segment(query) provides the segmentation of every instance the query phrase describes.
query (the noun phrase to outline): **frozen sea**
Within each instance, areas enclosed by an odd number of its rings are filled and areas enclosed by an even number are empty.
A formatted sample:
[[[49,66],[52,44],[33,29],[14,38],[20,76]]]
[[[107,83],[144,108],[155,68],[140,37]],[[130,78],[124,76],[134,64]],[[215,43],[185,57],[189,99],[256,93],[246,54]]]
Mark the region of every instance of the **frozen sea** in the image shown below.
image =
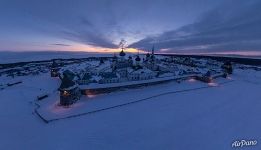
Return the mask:
[[[12,63],[21,62],[37,61],[44,60],[58,59],[60,58],[64,59],[77,58],[85,58],[95,56],[111,56],[112,54],[91,53],[87,52],[78,52],[66,51],[68,52],[62,51],[46,51],[32,52],[28,51],[26,52],[0,52],[0,64]]]
[[[30,51],[22,52],[15,52],[3,51],[1,52],[0,53],[0,64],[12,63],[21,62],[36,61],[43,60],[47,60],[63,58],[63,59],[78,58],[83,58],[95,56],[111,56],[114,54],[108,53],[109,54],[99,53],[81,52],[63,51],[39,51],[34,52]],[[232,55],[234,56],[226,55],[226,57],[230,57],[247,58],[252,58],[261,59],[261,56],[255,56],[257,57],[251,56],[252,57],[248,56],[249,57],[244,56]],[[208,55],[211,56],[225,56],[223,55]]]

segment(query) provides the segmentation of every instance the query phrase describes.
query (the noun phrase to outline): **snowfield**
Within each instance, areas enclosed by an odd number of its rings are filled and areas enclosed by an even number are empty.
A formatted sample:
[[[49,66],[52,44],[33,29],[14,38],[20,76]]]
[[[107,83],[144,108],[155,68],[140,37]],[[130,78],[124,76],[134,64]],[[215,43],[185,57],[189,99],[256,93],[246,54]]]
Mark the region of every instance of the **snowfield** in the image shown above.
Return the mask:
[[[183,81],[179,83],[174,82],[135,89],[120,91],[113,93],[94,96],[82,96],[81,100],[69,108],[63,108],[56,105],[59,100],[57,89],[60,83],[59,78],[51,78],[48,73],[35,76],[16,77],[15,80],[24,82],[7,88],[3,84],[15,79],[4,77],[0,77],[0,85],[5,88],[0,91],[0,150],[19,150],[23,149],[28,150],[32,149],[43,150],[51,149],[58,150],[69,150],[73,149],[92,150],[113,150],[117,149],[138,150],[159,150],[163,149],[184,150],[227,150],[234,149],[231,144],[237,140],[258,140],[258,145],[243,148],[256,150],[261,149],[261,118],[261,71],[236,69],[233,75],[226,79],[218,79],[212,84],[208,84],[192,80]],[[122,106],[76,117],[49,122],[48,124],[44,122],[34,113],[36,97],[44,92],[49,93],[49,97],[37,103],[41,106],[38,110],[46,119],[56,119],[114,106],[143,99],[145,100]]]

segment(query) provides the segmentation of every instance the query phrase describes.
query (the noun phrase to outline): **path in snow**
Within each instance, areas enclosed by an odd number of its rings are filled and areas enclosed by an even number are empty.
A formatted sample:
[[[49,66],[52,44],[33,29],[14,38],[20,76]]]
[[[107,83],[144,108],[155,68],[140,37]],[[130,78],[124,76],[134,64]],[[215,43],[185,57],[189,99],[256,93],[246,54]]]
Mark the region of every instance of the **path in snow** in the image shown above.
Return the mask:
[[[144,98],[140,99],[132,99],[128,102],[123,103],[111,106],[101,108],[97,108],[94,110],[89,111],[81,113],[75,114],[70,115],[58,118],[50,119],[49,120],[47,116],[47,118],[41,115],[42,114],[38,112],[38,109],[42,107],[38,104],[37,105],[36,103],[37,107],[35,110],[36,114],[46,123],[47,123],[60,120],[72,118],[78,117],[91,114],[100,112],[105,111],[122,107],[133,104],[150,100],[157,97],[173,94],[185,92],[191,92],[197,90],[201,90],[201,89],[218,87],[218,86],[226,84],[231,82],[234,80],[227,80],[229,81],[224,81],[220,83],[214,83],[218,85],[212,86],[211,85],[201,86],[196,88],[192,88],[180,90],[171,91],[158,94]],[[85,110],[88,110],[88,108],[85,108]],[[80,108],[75,108],[78,109]],[[46,111],[45,109],[44,111]]]

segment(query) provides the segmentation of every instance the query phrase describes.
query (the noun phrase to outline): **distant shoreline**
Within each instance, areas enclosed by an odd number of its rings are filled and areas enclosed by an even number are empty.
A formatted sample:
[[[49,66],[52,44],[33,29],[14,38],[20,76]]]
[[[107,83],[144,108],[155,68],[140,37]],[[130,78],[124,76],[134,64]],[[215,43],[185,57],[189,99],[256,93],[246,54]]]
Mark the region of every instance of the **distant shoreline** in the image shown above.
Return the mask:
[[[10,52],[6,51],[2,51],[1,53],[0,51],[0,64],[6,64],[23,63],[36,62],[49,61],[53,59],[78,59],[92,57],[110,57],[114,54],[112,53],[98,53],[84,52],[76,51],[78,52],[66,51],[34,51],[16,52],[12,51]],[[175,56],[188,57],[204,58],[207,57],[216,59],[221,60],[227,59],[230,60],[236,60],[237,63],[239,59],[240,60],[254,60],[257,62],[261,61],[261,56],[250,56],[230,55],[221,55],[213,54],[209,55],[205,54],[206,55],[192,54],[179,54],[177,53],[173,54],[169,54],[163,53],[165,54],[158,53],[157,55]]]

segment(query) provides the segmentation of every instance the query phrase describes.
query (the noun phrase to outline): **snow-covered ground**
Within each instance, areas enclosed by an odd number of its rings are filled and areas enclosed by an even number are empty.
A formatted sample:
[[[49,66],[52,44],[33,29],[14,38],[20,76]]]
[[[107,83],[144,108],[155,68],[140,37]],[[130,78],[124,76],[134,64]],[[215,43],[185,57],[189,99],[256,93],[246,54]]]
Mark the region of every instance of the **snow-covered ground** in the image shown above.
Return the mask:
[[[153,149],[157,150],[162,149],[193,150],[223,150],[236,149],[231,147],[232,143],[236,140],[256,140],[261,143],[261,131],[260,133],[261,121],[260,117],[261,111],[261,91],[261,71],[247,70],[236,69],[234,74],[228,79],[218,79],[213,83],[208,85],[194,80],[190,80],[179,83],[174,82],[136,89],[132,89],[113,93],[90,97],[82,97],[80,101],[71,107],[66,109],[55,105],[58,101],[58,96],[56,90],[60,83],[59,78],[50,78],[48,73],[35,76],[16,77],[15,80],[19,81],[23,81],[23,83],[0,90],[0,149],[9,150],[32,149],[43,150],[50,149],[61,150],[78,149],[91,150],[104,149],[108,150],[123,149],[136,150]],[[34,102],[36,96],[44,92],[51,93],[51,97],[40,102],[40,106],[39,112],[49,119],[53,119],[70,115],[77,114],[143,99],[148,99],[135,103],[73,118],[54,121],[47,124],[42,121],[34,112],[35,107]],[[0,83],[4,84],[15,79],[0,77]],[[259,142],[256,146],[245,148],[256,150],[261,149]],[[189,91],[177,92],[183,90]]]

